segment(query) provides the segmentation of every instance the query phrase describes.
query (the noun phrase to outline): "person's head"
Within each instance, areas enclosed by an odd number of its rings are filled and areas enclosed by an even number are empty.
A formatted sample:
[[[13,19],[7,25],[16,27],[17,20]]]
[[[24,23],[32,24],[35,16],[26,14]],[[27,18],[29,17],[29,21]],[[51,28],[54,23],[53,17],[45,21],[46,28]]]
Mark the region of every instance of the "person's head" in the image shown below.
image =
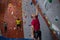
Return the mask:
[[[34,15],[33,13],[31,16],[32,19],[35,19],[36,17],[35,13]]]

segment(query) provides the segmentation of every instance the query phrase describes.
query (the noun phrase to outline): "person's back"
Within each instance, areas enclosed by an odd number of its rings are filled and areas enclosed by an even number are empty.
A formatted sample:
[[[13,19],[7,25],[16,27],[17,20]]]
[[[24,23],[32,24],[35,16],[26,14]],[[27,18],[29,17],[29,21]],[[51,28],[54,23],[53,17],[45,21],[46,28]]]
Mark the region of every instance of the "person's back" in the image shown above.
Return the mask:
[[[16,21],[17,29],[20,28],[20,31],[22,31],[21,24],[21,20],[18,18]]]
[[[16,20],[16,24],[20,24],[20,20]]]
[[[20,24],[21,20],[19,19],[17,19],[16,22],[16,24]]]
[[[36,8],[36,14],[32,14],[31,18],[32,17],[31,27],[32,25],[33,35],[35,39],[36,40],[41,40],[41,35],[40,24],[38,17],[38,10]],[[40,39],[38,39],[38,38],[39,38]]]
[[[34,27],[35,32],[36,31],[40,30],[40,23],[38,18],[38,14],[34,20],[33,18],[31,23]]]

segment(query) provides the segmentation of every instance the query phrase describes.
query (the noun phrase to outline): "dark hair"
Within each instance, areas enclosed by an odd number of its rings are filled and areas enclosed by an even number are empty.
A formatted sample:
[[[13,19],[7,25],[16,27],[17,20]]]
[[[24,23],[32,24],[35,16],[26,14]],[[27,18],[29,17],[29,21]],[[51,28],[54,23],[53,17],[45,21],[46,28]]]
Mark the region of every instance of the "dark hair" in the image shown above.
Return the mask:
[[[33,18],[33,16],[30,17]],[[35,18],[37,17],[35,16],[34,16]]]
[[[19,18],[16,19],[19,20]]]
[[[30,17],[33,18],[33,16]]]

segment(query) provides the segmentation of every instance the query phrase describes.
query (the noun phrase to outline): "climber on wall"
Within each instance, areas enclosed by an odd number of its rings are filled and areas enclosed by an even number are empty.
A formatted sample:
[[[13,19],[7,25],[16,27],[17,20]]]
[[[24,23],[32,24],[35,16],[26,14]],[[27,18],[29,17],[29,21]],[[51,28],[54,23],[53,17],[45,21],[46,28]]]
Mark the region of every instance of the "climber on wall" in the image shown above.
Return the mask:
[[[21,24],[21,21],[18,17],[16,20],[17,30],[19,27],[22,32]]]
[[[19,17],[16,17],[13,12],[12,10],[11,15],[14,17],[16,24],[17,31],[20,27],[20,31],[22,31],[21,24],[22,20],[19,19]]]
[[[41,40],[41,30],[40,30],[40,23],[38,18],[38,11],[36,7],[36,14],[32,14],[31,18],[32,18],[31,26],[33,31],[33,36],[35,40]],[[37,6],[36,6],[37,7]]]

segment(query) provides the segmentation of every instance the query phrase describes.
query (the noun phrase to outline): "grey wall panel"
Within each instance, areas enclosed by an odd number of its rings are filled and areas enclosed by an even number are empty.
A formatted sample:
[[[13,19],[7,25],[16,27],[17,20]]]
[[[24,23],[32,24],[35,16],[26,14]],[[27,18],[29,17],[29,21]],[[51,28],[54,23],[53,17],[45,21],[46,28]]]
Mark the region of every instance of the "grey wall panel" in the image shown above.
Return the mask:
[[[46,24],[40,15],[39,18],[40,22],[41,26],[40,24],[41,28],[42,36],[42,40],[53,40],[53,39],[48,28]]]
[[[51,22],[51,23],[55,24],[59,29],[60,27],[60,5],[59,1],[55,0],[53,0],[53,2],[50,6],[52,7],[48,8],[48,11],[47,9],[46,14]],[[55,19],[57,15],[58,19],[58,21],[56,23]],[[49,5],[48,4],[48,6],[49,6]]]
[[[24,20],[26,20],[26,24],[23,24],[24,25],[24,36],[25,36],[25,38],[31,38],[30,34],[31,35],[31,27],[29,26],[28,25],[31,23],[31,15],[32,13],[35,13],[35,8],[34,8],[34,5],[30,5],[31,2],[31,0],[29,0],[27,3],[25,3],[27,0],[25,0],[25,2],[24,2],[24,0],[23,0],[23,3],[22,4],[24,5],[22,6],[24,11],[25,10],[26,11],[26,13],[28,16],[26,19],[24,19],[24,17],[23,18]],[[40,27],[41,27],[41,32],[42,32],[42,40],[52,40],[52,38],[50,32],[46,24],[45,24],[44,20],[42,18],[39,13],[39,20],[40,20],[40,24],[42,25]],[[42,0],[41,1],[43,2]],[[42,6],[42,3],[41,3]],[[26,6],[26,5],[28,5]],[[25,9],[26,8],[26,10]],[[27,31],[27,30],[29,30]],[[25,4],[24,3],[25,3]],[[23,14],[24,15],[24,14]]]

